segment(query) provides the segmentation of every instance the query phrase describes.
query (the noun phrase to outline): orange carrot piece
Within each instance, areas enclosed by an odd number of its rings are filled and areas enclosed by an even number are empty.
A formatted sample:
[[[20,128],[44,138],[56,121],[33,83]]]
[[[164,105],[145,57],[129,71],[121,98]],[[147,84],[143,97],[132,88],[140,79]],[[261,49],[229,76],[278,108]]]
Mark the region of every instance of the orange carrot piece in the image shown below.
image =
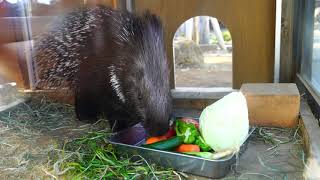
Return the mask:
[[[150,144],[158,142],[167,139],[163,136],[160,136],[156,137],[151,137],[147,139],[146,144]]]
[[[200,147],[198,145],[190,144],[182,144],[175,150],[178,152],[200,152]]]

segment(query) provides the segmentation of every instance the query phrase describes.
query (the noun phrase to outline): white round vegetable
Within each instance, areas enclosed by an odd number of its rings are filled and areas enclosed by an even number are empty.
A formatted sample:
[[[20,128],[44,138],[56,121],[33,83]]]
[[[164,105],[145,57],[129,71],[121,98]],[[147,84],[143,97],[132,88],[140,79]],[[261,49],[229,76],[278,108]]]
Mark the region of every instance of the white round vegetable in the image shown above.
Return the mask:
[[[238,151],[240,147],[243,143],[248,135],[249,127],[248,110],[246,100],[244,96],[241,92],[234,92],[227,95],[221,99],[209,106],[204,109],[201,114],[200,119],[200,130],[201,134],[205,141],[214,151],[219,152],[223,151],[230,150]]]

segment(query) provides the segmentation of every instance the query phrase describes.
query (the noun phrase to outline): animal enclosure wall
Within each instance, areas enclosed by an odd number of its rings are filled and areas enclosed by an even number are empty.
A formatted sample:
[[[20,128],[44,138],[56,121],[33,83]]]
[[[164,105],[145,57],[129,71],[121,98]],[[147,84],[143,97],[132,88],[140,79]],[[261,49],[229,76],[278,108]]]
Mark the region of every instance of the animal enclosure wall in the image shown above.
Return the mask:
[[[274,50],[275,28],[275,0],[222,0],[204,0],[200,1],[194,0],[135,0],[133,6],[135,11],[139,12],[148,9],[159,15],[164,23],[167,53],[171,70],[171,87],[175,89],[172,41],[175,33],[181,24],[190,18],[197,16],[210,16],[219,19],[222,23],[226,25],[232,34],[233,52],[232,68],[233,72],[233,88],[239,88],[243,82],[272,82],[274,73]],[[4,76],[11,81],[16,81],[19,87],[30,88],[27,61],[25,53],[30,50],[30,39],[44,31],[47,24],[51,21],[52,17],[65,12],[68,12],[77,7],[85,5],[90,6],[97,4],[101,4],[111,6],[115,8],[119,6],[119,0],[80,1],[60,0],[53,4],[48,5],[31,3],[31,12],[30,16],[25,15],[20,17],[8,17],[5,13],[6,11],[0,8],[0,25],[7,28],[0,28],[0,61],[2,67],[8,67]],[[24,25],[29,22],[28,30]]]
[[[175,33],[181,24],[190,18],[197,16],[210,16],[215,17],[223,22],[229,29],[232,35],[233,43],[233,88],[240,88],[242,83],[273,82],[274,72],[274,64],[275,24],[275,0],[203,0],[201,1],[195,0],[135,0],[135,10],[138,12],[148,9],[160,16],[164,24],[165,32],[167,54],[171,71],[170,82],[172,88],[175,88],[174,77],[174,71],[173,54],[172,41]]]

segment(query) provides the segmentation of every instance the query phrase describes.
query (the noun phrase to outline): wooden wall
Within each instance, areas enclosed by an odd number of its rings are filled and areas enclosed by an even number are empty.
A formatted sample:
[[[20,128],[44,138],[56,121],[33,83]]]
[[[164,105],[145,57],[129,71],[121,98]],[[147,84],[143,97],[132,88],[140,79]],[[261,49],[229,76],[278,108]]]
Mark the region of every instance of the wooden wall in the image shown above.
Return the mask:
[[[14,81],[17,82],[19,87],[24,87],[25,85],[25,81],[22,74],[23,74],[21,70],[20,65],[18,62],[19,57],[17,49],[10,49],[10,47],[6,46],[0,44],[0,84],[6,82],[10,82]]]
[[[274,55],[275,21],[275,0],[180,0],[135,0],[134,8],[140,13],[142,10],[149,9],[160,16],[165,26],[167,54],[171,65],[171,85],[174,89],[173,59],[172,39],[179,26],[188,19],[195,16],[206,15],[216,17],[226,25],[231,32],[233,43],[233,88],[239,88],[244,82],[272,82],[274,73]],[[78,6],[85,5],[82,3],[87,2],[88,7],[94,4],[102,4],[117,7],[119,0],[90,0],[86,1],[74,0],[64,0],[53,7],[42,5],[32,5],[32,12],[34,16],[39,16],[31,18],[32,28],[32,34],[35,35],[41,33],[46,24],[50,21],[50,16],[54,16],[63,12],[67,12]],[[24,29],[20,29],[21,24],[20,21],[25,19],[13,18],[0,18],[0,45],[13,42],[28,41],[22,35]],[[19,54],[20,48],[12,48],[11,52],[2,50],[0,54],[2,56],[0,64],[17,64],[13,66],[21,69],[19,71],[11,70],[21,74],[9,76],[15,77],[19,84],[26,84],[27,78],[23,77],[26,75],[24,68],[24,59],[18,59],[22,56],[14,56],[11,54]],[[2,57],[13,57],[8,60]],[[8,55],[3,53],[11,53]],[[7,60],[7,63],[2,62]]]
[[[165,26],[165,36],[167,53],[171,68],[171,85],[174,89],[173,49],[171,44],[175,33],[179,26],[188,19],[195,16],[210,16],[218,18],[230,31],[233,43],[233,88],[240,88],[242,83],[269,82],[273,82],[274,70],[274,55],[275,33],[275,8],[276,4],[275,0],[188,0],[135,0],[135,10],[138,12],[148,9],[160,16]]]

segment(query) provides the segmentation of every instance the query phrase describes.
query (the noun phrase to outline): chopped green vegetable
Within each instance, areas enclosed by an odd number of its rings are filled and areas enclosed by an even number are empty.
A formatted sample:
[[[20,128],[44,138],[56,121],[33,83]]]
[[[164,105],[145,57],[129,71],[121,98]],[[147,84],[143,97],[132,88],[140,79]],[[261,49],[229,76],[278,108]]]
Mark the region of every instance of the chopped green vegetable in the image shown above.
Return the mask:
[[[177,136],[182,137],[183,137],[183,142],[186,144],[191,144],[195,142],[198,136],[200,136],[200,134],[198,130],[195,125],[191,123],[187,123],[177,119],[175,128]]]
[[[200,147],[201,151],[210,151],[211,149],[211,147],[205,143],[204,139],[199,135],[196,140],[195,143],[196,144]]]
[[[183,143],[183,138],[178,136],[176,136],[171,138],[170,138],[166,140],[161,141],[150,144],[141,145],[143,146],[141,147],[152,148],[150,149],[165,150],[173,150],[171,149],[175,148]]]

